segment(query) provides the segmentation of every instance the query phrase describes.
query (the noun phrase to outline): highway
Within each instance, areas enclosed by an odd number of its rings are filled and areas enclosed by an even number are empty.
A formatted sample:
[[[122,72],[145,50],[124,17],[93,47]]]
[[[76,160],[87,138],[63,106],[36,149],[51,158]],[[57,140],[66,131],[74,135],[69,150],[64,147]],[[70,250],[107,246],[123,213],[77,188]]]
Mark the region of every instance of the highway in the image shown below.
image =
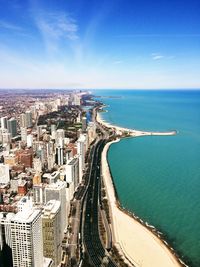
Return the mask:
[[[105,139],[100,139],[102,140],[98,141],[94,149],[94,153],[92,153],[91,165],[91,169],[89,174],[88,189],[84,197],[83,202],[83,210],[82,214],[83,218],[82,233],[82,239],[85,250],[89,257],[91,264],[96,267],[101,267],[104,262],[106,262],[106,266],[117,266],[111,259],[108,254],[108,253],[103,246],[99,234],[99,208],[100,204],[99,201],[100,195],[99,197],[100,189],[99,191],[100,185],[100,170],[101,154],[105,143]]]

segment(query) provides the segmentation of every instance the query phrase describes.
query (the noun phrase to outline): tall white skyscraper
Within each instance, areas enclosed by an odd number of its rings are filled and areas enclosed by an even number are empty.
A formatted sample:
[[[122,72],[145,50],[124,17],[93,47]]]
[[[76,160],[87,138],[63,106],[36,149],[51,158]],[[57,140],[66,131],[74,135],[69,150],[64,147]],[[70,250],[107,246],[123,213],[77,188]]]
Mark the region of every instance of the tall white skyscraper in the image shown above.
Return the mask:
[[[2,117],[1,120],[1,128],[3,129],[7,129],[7,117]]]
[[[12,251],[13,263],[13,267],[17,267],[21,266],[26,267],[34,267],[43,266],[43,246],[42,231],[42,227],[41,210],[32,208],[31,205],[25,203],[29,201],[27,197],[23,197],[20,201],[26,208],[22,208],[11,220],[10,228],[11,228]]]
[[[86,143],[86,136],[83,134],[82,133],[77,141],[77,151],[79,158],[79,181],[80,183],[82,178],[84,167],[85,169],[85,156],[87,148]]]
[[[27,147],[32,147],[33,143],[33,135],[32,134],[28,134],[27,137]]]
[[[74,188],[76,188],[79,183],[79,162],[78,158],[74,158],[66,164],[66,181],[67,183],[71,183],[74,182]]]
[[[22,128],[21,126],[20,130],[21,128],[21,139],[25,144],[27,141],[27,128]]]

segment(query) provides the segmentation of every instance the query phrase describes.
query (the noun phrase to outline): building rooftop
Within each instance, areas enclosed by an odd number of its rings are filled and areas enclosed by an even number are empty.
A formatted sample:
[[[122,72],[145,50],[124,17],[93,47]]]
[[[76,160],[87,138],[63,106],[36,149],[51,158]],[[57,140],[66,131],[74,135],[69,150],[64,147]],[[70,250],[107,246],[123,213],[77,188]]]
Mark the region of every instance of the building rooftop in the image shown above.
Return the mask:
[[[12,221],[22,223],[30,223],[38,216],[41,211],[42,210],[31,208],[33,209],[29,209],[25,211],[18,212],[12,219]]]
[[[55,200],[52,200],[48,201],[48,202],[44,208],[42,214],[43,212],[42,216],[43,218],[47,217],[48,218],[50,216],[54,216],[58,211],[60,207],[60,201]]]

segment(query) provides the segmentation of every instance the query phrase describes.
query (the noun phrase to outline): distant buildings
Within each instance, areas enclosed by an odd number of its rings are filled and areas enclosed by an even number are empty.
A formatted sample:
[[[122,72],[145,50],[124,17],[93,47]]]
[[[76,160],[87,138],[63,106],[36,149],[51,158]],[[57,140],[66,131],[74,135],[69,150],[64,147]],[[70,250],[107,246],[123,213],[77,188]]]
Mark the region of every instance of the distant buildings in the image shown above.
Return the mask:
[[[81,104],[81,96],[77,95],[79,94],[74,94],[73,99],[74,97],[73,104],[76,106],[80,106]]]
[[[2,262],[1,255],[6,255],[6,259],[12,263],[2,263],[6,266],[13,265],[13,267],[46,267],[59,266],[61,259],[61,246],[68,224],[68,217],[70,213],[70,202],[73,198],[75,190],[81,181],[85,168],[85,157],[88,146],[96,136],[96,125],[89,122],[88,126],[86,117],[82,117],[81,102],[81,95],[74,93],[64,97],[60,95],[42,100],[38,100],[33,104],[32,97],[30,101],[31,107],[25,103],[21,106],[19,101],[14,109],[14,113],[8,113],[8,119],[6,116],[1,118],[0,138],[0,253],[0,267]],[[17,134],[19,131],[21,134],[21,141]],[[8,120],[11,114],[16,117]],[[40,115],[45,117],[39,122]],[[65,119],[65,110],[67,110],[67,115]],[[66,107],[63,106],[68,104],[72,106]],[[22,114],[22,110],[28,110]],[[30,199],[32,195],[34,202]]]
[[[32,115],[31,111],[26,111],[26,112],[21,114],[20,117],[20,126],[23,128],[28,128],[32,127]]]

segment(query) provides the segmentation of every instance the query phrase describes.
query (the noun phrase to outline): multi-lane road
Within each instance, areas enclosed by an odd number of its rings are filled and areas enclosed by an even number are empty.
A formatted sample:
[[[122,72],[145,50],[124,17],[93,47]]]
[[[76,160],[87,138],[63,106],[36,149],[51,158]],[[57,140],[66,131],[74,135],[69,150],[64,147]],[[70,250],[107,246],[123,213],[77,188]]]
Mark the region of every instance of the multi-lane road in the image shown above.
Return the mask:
[[[112,260],[103,245],[100,238],[99,233],[99,223],[100,189],[100,179],[101,155],[103,148],[105,144],[105,139],[100,139],[97,143],[94,149],[94,153],[92,154],[91,165],[91,169],[89,175],[88,188],[83,200],[83,211],[82,238],[82,242],[86,253],[88,254],[91,265],[97,267],[104,266],[101,264],[106,263],[106,266],[117,266]]]

